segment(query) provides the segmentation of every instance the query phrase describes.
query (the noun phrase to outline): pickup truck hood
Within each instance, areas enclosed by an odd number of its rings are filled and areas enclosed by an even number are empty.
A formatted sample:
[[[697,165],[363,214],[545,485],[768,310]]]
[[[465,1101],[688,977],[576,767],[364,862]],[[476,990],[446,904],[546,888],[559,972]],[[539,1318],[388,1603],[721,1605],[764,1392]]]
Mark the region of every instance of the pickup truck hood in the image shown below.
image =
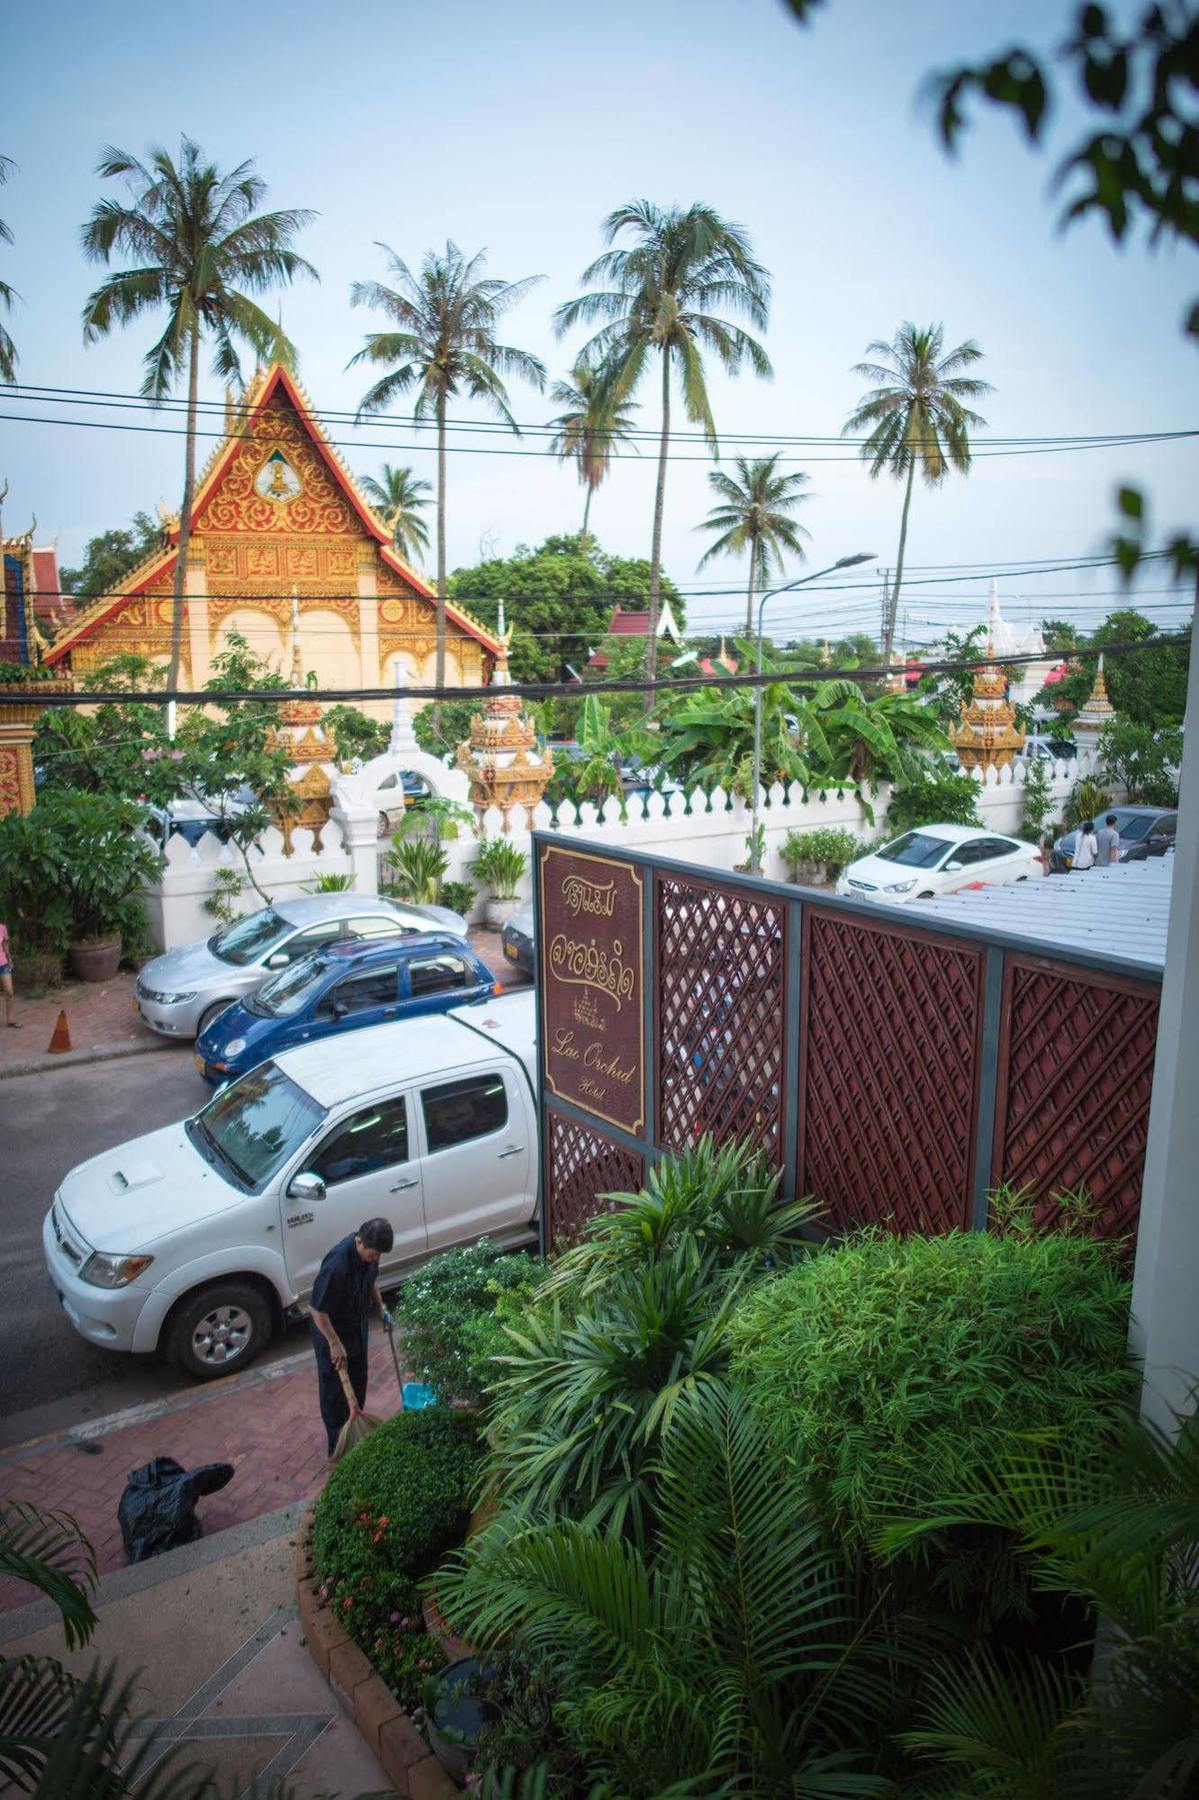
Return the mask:
[[[228,1183],[192,1146],[181,1122],[127,1142],[74,1167],[64,1178],[57,1197],[71,1222],[93,1249],[120,1254],[139,1252],[162,1238],[244,1201],[248,1196]]]

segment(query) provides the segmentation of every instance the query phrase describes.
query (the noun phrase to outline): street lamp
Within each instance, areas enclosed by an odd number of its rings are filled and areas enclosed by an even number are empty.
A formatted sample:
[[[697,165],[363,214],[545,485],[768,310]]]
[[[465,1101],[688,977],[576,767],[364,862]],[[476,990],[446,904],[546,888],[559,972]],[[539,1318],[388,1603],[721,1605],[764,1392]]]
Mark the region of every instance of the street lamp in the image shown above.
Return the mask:
[[[754,740],[752,788],[752,815],[750,845],[750,874],[761,874],[758,836],[759,820],[761,765],[762,685],[759,679],[754,691]],[[798,578],[764,594],[758,604],[756,674],[761,678],[763,654],[763,611],[768,602],[783,593],[817,580],[829,573],[875,560],[877,553],[856,553],[840,559],[828,567],[810,575]]]

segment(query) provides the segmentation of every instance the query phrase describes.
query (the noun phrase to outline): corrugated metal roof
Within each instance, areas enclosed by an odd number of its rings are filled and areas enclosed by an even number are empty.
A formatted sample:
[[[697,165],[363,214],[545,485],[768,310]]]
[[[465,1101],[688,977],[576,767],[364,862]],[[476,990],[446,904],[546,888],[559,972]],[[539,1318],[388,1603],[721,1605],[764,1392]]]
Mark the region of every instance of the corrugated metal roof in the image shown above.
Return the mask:
[[[1159,970],[1164,968],[1174,857],[1169,855],[1139,862],[1045,877],[1015,884],[965,890],[910,904],[923,920],[933,914],[954,922],[984,925],[1048,950],[1057,947],[1113,956]]]

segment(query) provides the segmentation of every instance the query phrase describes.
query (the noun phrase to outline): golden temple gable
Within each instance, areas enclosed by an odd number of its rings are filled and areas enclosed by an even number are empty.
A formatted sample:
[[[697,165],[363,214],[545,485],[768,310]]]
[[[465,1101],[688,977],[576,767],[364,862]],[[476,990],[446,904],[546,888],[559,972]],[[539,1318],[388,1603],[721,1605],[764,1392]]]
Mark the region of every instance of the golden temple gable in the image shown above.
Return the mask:
[[[435,659],[435,596],[429,585],[390,548],[390,534],[363,499],[350,473],[324,434],[294,377],[278,363],[257,378],[197,482],[185,581],[186,607],[181,688],[200,688],[210,676],[213,658],[233,631],[270,664],[285,673],[293,598],[297,601],[300,659],[322,689],[433,683]],[[179,520],[165,518],[163,546],[123,579],[121,588],[96,599],[57,635],[45,659],[86,673],[124,651],[167,659]],[[446,677],[448,685],[481,685],[500,647],[495,636],[460,607],[448,606]],[[386,702],[366,708],[386,717]]]

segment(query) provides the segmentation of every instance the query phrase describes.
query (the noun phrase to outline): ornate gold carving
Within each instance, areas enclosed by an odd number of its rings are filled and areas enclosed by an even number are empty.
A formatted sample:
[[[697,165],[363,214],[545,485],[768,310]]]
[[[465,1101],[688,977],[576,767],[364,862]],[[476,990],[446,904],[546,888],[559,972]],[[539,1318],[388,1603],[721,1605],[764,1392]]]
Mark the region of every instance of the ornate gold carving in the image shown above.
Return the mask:
[[[1025,733],[1015,725],[1016,707],[1006,699],[1006,681],[1001,669],[991,663],[977,668],[973,681],[973,693],[970,701],[962,703],[959,722],[950,735],[960,762],[965,768],[984,767],[1002,767],[1012,762],[1025,743]]]
[[[316,534],[359,535],[363,527],[284,395],[278,393],[269,406],[243,427],[247,432],[205,506],[199,523],[205,533],[249,531],[280,536]],[[265,498],[254,487],[266,459],[278,450],[298,476],[302,490],[291,499]]]

